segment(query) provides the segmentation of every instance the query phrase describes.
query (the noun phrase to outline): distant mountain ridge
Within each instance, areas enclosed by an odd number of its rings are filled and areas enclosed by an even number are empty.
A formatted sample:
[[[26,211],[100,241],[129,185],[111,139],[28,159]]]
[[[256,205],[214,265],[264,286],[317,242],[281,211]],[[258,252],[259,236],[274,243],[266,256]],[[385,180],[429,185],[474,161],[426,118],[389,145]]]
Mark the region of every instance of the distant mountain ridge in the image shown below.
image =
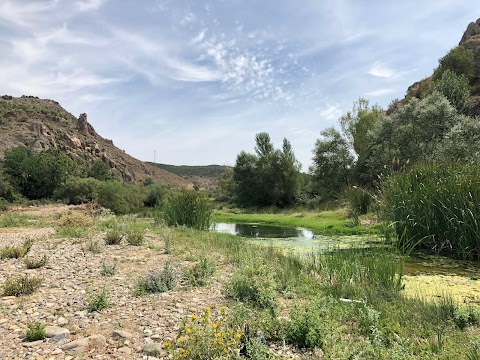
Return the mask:
[[[165,170],[134,158],[115,146],[112,141],[101,137],[88,122],[86,114],[82,114],[77,118],[68,112],[56,101],[29,96],[15,97],[5,95],[0,98],[0,161],[6,149],[21,146],[37,152],[52,147],[60,150],[71,158],[82,162],[87,166],[100,159],[111,168],[114,176],[128,182],[142,181],[147,178],[151,178],[156,182],[175,187],[193,187],[192,183],[181,177]]]

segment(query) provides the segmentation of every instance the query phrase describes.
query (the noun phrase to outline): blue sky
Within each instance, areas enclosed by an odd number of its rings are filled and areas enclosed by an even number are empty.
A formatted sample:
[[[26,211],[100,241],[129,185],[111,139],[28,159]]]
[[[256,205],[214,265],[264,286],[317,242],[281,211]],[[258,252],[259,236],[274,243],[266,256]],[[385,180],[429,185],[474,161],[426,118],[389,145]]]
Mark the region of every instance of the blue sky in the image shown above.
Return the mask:
[[[89,121],[101,136],[113,139],[115,145],[141,160],[152,161],[155,149],[157,162],[176,164],[234,164],[236,156],[241,150],[253,151],[255,133],[267,131],[278,148],[284,136],[288,138],[305,172],[311,162],[312,150],[321,130],[337,124],[337,120],[361,96],[384,107],[393,99],[403,97],[408,86],[431,74],[441,56],[458,43],[468,23],[480,17],[480,11],[474,7],[471,0],[406,0],[400,1],[368,0],[183,0],[0,0],[0,93],[18,96],[24,94],[54,99],[75,116],[86,111]]]

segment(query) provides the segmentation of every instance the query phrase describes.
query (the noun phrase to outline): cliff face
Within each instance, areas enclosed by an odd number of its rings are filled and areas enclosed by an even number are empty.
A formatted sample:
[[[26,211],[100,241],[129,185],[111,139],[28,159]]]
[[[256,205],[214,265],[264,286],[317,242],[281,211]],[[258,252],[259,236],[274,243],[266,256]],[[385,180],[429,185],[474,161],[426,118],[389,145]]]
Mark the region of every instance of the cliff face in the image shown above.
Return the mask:
[[[114,146],[113,142],[98,135],[88,122],[86,114],[82,114],[77,118],[65,110],[55,101],[30,97],[13,98],[9,96],[1,96],[0,101],[0,158],[1,160],[5,149],[20,146],[24,146],[33,151],[40,151],[52,147],[58,148],[74,160],[79,160],[88,166],[97,160],[100,159],[110,166],[115,176],[126,181],[141,181],[146,178],[151,177],[154,181],[176,187],[190,187],[191,183],[179,176],[136,159]]]

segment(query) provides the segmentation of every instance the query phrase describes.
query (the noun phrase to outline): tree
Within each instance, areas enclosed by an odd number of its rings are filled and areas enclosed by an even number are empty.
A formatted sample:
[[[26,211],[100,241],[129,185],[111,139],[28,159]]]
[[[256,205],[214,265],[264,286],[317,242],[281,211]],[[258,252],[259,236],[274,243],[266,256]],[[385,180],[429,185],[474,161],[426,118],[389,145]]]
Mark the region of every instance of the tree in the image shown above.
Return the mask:
[[[434,83],[433,90],[437,91],[446,97],[449,101],[459,112],[463,113],[467,113],[469,109],[470,101],[470,88],[469,83],[467,78],[464,74],[458,75],[450,69],[447,69],[438,80]]]
[[[242,206],[261,206],[259,207],[274,205],[282,207],[291,205],[294,201],[299,191],[299,176],[300,164],[296,159],[291,146],[287,139],[284,139],[282,150],[275,150],[268,133],[260,133],[255,136],[256,141],[255,154],[250,154],[243,151],[237,156],[236,164],[233,171],[233,178],[235,191],[238,203]]]
[[[100,159],[97,159],[91,166],[87,171],[87,176],[99,180],[104,181],[111,180],[113,179],[111,171],[111,168],[104,162]]]
[[[446,70],[450,70],[459,75],[465,75],[469,81],[475,76],[475,65],[473,52],[467,49],[464,46],[460,45],[453,49],[439,60],[439,67],[435,70],[433,75],[433,79],[436,80],[440,79],[442,75]]]
[[[350,151],[348,142],[335,128],[329,128],[321,132],[322,139],[317,139],[313,153],[313,164],[310,168],[310,172],[314,179],[317,190],[322,197],[329,200],[339,194],[348,183],[351,170],[354,163],[354,158]]]

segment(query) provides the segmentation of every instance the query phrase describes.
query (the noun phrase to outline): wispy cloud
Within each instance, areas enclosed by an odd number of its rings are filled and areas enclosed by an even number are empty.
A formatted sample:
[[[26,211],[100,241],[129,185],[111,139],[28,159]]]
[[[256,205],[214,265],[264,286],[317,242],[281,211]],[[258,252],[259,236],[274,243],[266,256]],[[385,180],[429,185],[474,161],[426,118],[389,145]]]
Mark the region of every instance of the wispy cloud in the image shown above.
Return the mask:
[[[379,89],[367,92],[368,93],[365,93],[366,96],[377,97],[386,96],[384,95],[389,95],[396,92],[398,90],[394,88],[381,88],[383,89]]]
[[[368,74],[369,74],[376,77],[385,78],[393,78],[397,77],[401,74],[400,73],[380,62],[375,62],[371,67],[368,72]]]
[[[79,0],[81,1],[76,1],[75,5],[78,10],[83,11],[91,11],[99,9],[102,6],[108,1],[106,0]]]

